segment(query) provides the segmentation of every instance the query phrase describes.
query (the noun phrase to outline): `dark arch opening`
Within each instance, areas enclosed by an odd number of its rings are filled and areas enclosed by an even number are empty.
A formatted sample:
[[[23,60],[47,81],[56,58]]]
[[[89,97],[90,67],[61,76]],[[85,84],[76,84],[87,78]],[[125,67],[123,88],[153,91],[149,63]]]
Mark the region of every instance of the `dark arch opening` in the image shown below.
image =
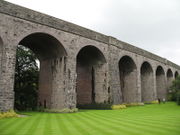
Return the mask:
[[[175,75],[175,80],[179,75],[179,74],[176,70]]]
[[[67,54],[64,48],[60,42],[54,37],[48,34],[44,33],[33,33],[23,38],[18,44],[28,48],[33,51],[39,60],[40,64],[38,93],[38,102],[37,106],[42,106],[42,107],[51,109],[52,108],[57,108],[63,106],[63,103],[57,103],[62,99],[61,95],[59,95],[59,99],[54,100],[56,94],[54,93],[58,90],[58,91],[63,92],[64,90],[62,84],[63,86],[63,76],[66,69],[66,58]],[[62,78],[62,82],[57,82],[57,80],[61,80]]]
[[[29,48],[30,49],[36,54],[40,61],[46,59],[59,58],[67,55],[67,54],[64,48],[60,42],[54,37],[48,34],[42,33],[35,33],[27,36],[19,42],[19,45],[22,45]]]
[[[148,62],[144,62],[141,67],[141,90],[142,102],[147,101],[153,101],[154,99],[154,87],[153,70],[151,66]]]
[[[171,69],[168,69],[167,72],[167,88],[169,91],[171,84],[172,86],[173,77],[173,73]]]
[[[137,96],[137,68],[133,60],[128,56],[124,56],[120,59],[119,64],[119,71],[120,79],[120,83],[122,94],[122,99],[124,103],[136,102]]]
[[[104,88],[105,74],[105,66],[106,60],[102,52],[97,48],[93,46],[89,45],[82,48],[79,52],[77,56],[77,85],[76,89],[77,95],[77,104],[79,107],[83,105],[95,103],[103,102],[101,96],[103,96],[103,92],[102,92]]]
[[[166,85],[165,77],[165,73],[162,67],[160,66],[158,66],[156,70],[156,84],[157,98],[159,98],[161,101],[164,97],[166,99],[167,94]]]

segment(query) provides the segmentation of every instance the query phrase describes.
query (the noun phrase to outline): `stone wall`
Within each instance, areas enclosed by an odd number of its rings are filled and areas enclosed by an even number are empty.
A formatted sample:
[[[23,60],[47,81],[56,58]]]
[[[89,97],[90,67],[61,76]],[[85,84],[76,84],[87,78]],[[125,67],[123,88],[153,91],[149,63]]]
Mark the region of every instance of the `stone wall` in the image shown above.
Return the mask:
[[[6,110],[13,109],[14,103],[14,93],[13,89],[14,85],[14,75],[16,52],[17,45],[21,44],[33,50],[40,60],[41,65],[40,69],[39,90],[39,103],[50,109],[75,108],[77,104],[95,103],[108,103],[119,104],[125,102],[139,102],[153,100],[166,97],[167,89],[173,79],[180,71],[180,67],[177,65],[165,59],[146,51],[111,37],[87,29],[40,13],[3,1],[1,1],[0,4],[0,110]],[[170,77],[168,72],[169,68],[173,73]],[[150,68],[146,68],[148,67],[142,63],[148,63]],[[163,72],[159,71],[158,67],[161,67]],[[147,85],[149,81],[153,85]],[[85,49],[84,53],[81,52]]]
[[[144,62],[141,67],[141,89],[142,93],[141,91],[142,96],[141,94],[142,99],[140,100],[145,101],[150,101],[154,100],[154,93],[153,88],[154,90],[153,85],[154,87],[153,74],[153,70],[151,66],[148,62]]]

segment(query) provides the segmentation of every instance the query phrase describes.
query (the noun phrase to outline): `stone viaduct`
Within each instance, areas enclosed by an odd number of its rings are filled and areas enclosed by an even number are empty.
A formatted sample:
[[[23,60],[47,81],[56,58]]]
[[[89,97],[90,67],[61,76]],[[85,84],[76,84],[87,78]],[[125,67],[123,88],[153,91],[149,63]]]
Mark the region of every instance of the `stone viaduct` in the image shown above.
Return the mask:
[[[75,108],[77,104],[88,104],[93,102],[100,103],[111,103],[116,104],[134,102],[152,101],[158,98],[166,98],[169,86],[174,78],[179,74],[180,70],[179,66],[165,59],[112,37],[101,34],[74,24],[34,11],[4,1],[0,1],[0,110],[3,111],[13,109],[14,105],[14,82],[16,51],[17,45],[22,45],[31,49],[37,56],[40,62],[39,91],[39,100],[43,105],[45,101],[49,109]]]

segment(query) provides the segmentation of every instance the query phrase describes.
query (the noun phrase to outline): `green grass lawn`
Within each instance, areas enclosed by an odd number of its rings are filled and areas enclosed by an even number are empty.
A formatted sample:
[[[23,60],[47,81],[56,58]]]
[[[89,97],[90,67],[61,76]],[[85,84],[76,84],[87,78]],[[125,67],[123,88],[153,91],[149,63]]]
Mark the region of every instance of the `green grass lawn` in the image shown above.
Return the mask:
[[[62,114],[49,113],[31,112],[26,112],[27,115],[31,115],[29,117],[13,118],[0,119],[0,135],[180,135],[180,106],[178,106],[174,103],[168,103],[159,105],[158,104],[152,105],[148,105],[136,107],[131,107],[127,109],[121,110],[82,110],[78,113]]]

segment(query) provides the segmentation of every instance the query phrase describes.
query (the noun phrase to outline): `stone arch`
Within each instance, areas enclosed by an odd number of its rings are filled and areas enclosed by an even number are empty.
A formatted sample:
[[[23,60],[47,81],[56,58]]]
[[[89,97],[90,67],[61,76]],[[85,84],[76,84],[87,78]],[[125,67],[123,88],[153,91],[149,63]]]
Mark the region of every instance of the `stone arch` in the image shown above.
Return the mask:
[[[150,101],[154,100],[154,84],[153,71],[152,66],[148,63],[150,62],[143,62],[143,65],[142,63],[140,71],[141,75],[141,96],[142,102],[146,101]]]
[[[167,89],[169,89],[172,84],[173,78],[173,73],[171,69],[168,69],[167,72],[167,76],[166,74],[167,78]]]
[[[119,69],[120,83],[122,94],[122,101],[125,103],[136,102],[137,96],[137,68],[135,63],[131,57],[127,56],[123,56],[119,61]]]
[[[59,102],[59,100],[62,100],[63,97],[61,97],[63,94],[64,89],[63,88],[64,83],[63,82],[63,76],[66,71],[66,59],[67,55],[66,51],[63,46],[56,38],[49,34],[45,33],[40,33],[36,32],[38,33],[33,33],[28,35],[21,40],[18,44],[18,45],[22,45],[30,49],[35,53],[38,58],[40,62],[39,84],[38,95],[38,104],[50,109],[56,108],[63,108],[64,103],[63,102]],[[62,98],[58,100],[55,96],[60,94],[59,98]]]
[[[90,45],[89,45],[80,49],[80,50],[78,53],[76,58],[77,62],[76,68],[77,72],[77,85],[76,89],[77,95],[77,103],[78,105],[82,105],[94,103],[103,102],[104,99],[101,98],[105,91],[103,90],[104,88],[104,80],[106,76],[105,67],[106,60],[103,54],[99,49],[94,46]]]
[[[158,66],[156,70],[156,84],[157,98],[161,99],[161,101],[164,97],[166,99],[167,92],[166,88],[165,73],[163,68],[161,67],[163,66]]]
[[[174,76],[176,79],[179,75],[179,74],[176,70]]]
[[[19,45],[22,45],[31,49],[37,56],[40,60],[52,58],[59,58],[63,56],[67,56],[67,53],[65,49],[61,43],[55,37],[51,35],[46,33],[37,32],[28,35],[22,39],[19,43]]]

